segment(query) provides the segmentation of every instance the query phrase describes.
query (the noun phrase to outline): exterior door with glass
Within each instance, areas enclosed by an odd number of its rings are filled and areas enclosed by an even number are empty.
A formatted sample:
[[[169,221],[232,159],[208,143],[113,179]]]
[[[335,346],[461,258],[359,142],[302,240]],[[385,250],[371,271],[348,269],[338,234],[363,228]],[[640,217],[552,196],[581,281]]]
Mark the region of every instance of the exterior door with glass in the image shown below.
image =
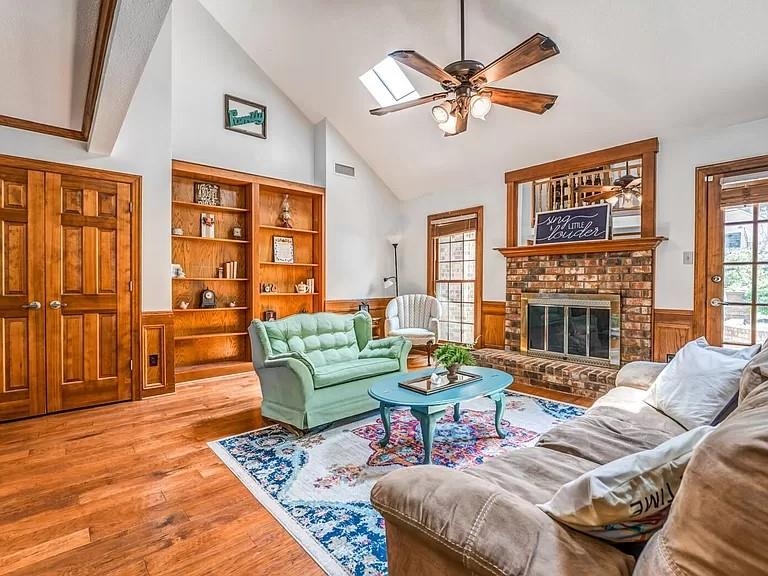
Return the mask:
[[[706,245],[706,273],[703,282],[705,305],[704,332],[710,344],[738,347],[761,343],[768,337],[768,165],[765,170],[726,172],[705,176],[707,222]]]

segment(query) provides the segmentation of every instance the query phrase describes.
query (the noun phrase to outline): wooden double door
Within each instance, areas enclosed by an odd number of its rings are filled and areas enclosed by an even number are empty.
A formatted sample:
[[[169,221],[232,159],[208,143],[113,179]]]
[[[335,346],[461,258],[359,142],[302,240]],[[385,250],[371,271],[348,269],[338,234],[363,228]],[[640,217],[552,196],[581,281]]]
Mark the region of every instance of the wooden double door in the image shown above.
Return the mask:
[[[0,164],[0,421],[130,399],[132,395],[132,185],[128,183],[49,171],[27,169]]]

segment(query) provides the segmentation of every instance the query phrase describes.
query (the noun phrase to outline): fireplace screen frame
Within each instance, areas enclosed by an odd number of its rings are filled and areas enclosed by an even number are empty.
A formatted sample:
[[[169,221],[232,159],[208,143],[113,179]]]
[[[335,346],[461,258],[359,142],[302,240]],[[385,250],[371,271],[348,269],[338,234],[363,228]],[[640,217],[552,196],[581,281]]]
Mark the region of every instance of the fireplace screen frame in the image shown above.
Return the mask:
[[[521,297],[521,325],[520,348],[521,353],[534,356],[564,360],[599,366],[619,366],[621,362],[621,296],[617,294],[587,294],[522,292]],[[609,345],[608,358],[601,358],[568,353],[568,324],[570,317],[570,308],[605,309],[610,310]],[[564,328],[564,335],[563,352],[551,352],[546,350],[528,349],[529,335],[528,312],[531,305],[563,308]],[[589,335],[589,322],[586,329]]]

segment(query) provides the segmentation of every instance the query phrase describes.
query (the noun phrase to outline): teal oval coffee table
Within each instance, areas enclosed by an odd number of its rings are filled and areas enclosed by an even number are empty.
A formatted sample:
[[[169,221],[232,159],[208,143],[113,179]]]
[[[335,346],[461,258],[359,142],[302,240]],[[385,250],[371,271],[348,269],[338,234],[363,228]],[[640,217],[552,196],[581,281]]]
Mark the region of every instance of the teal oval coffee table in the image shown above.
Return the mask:
[[[482,379],[435,393],[426,395],[398,386],[401,381],[431,374],[432,370],[403,373],[394,373],[382,378],[369,389],[369,395],[380,403],[380,412],[385,434],[378,444],[383,447],[389,443],[391,428],[390,412],[394,407],[409,407],[412,414],[420,423],[424,452],[423,463],[430,464],[433,438],[435,425],[447,408],[452,405],[454,409],[454,421],[458,422],[460,418],[460,403],[481,397],[488,397],[495,401],[495,427],[499,437],[503,438],[504,434],[501,428],[501,422],[504,411],[504,391],[513,381],[513,377],[505,372],[489,368],[479,367],[468,367],[463,370],[479,375]]]

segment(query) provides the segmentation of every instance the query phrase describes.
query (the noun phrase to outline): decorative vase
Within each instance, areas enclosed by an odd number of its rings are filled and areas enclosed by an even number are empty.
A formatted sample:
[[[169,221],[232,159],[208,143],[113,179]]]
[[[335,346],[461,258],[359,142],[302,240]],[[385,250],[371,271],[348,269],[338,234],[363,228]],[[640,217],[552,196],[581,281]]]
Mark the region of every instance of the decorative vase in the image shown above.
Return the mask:
[[[450,382],[454,382],[457,381],[459,377],[458,372],[462,365],[455,363],[447,366],[448,375],[447,377]]]

